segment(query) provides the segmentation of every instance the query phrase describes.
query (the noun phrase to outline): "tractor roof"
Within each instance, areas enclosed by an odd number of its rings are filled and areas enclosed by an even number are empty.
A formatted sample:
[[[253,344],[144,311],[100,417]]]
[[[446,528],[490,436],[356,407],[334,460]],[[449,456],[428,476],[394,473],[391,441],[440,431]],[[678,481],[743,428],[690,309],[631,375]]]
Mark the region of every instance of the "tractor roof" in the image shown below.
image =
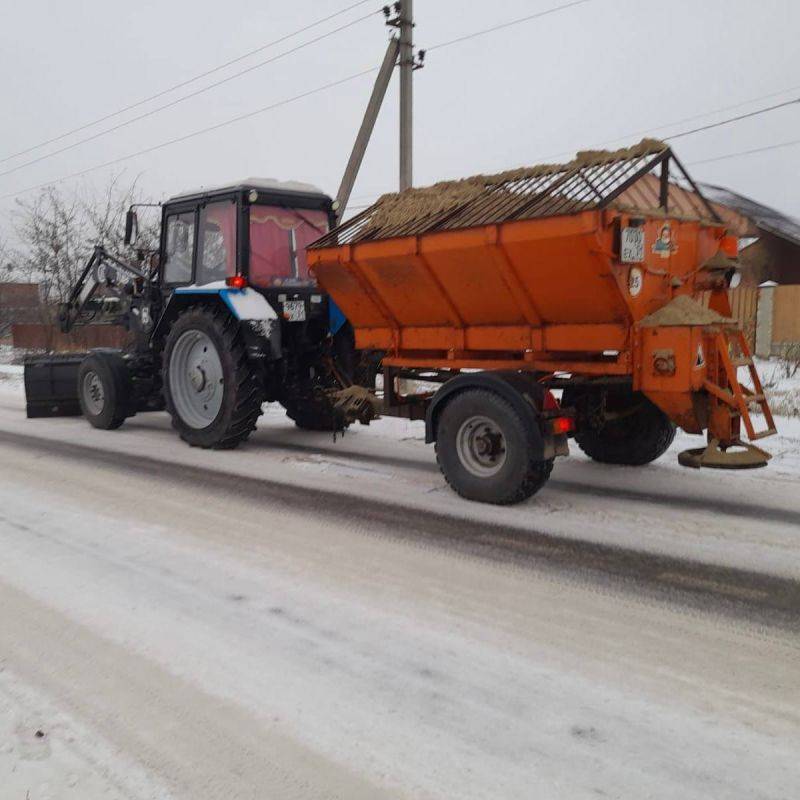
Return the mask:
[[[234,183],[218,186],[201,187],[194,190],[182,192],[170,198],[167,202],[172,202],[237,192],[255,190],[268,196],[281,196],[285,195],[309,198],[314,197],[327,202],[330,198],[322,190],[312,184],[295,181],[282,181],[270,178],[263,178],[251,177]]]
[[[478,175],[460,180],[441,182],[429,187],[409,189],[403,192],[383,195],[375,204],[313,244],[313,248],[420,234],[428,232],[466,228],[511,221],[565,215],[612,206],[649,213],[664,213],[659,180],[652,175],[647,187],[637,186],[637,192],[630,191],[633,186],[659,166],[666,170],[667,207],[671,205],[670,194],[682,191],[680,215],[715,220],[716,213],[699,192],[666,143],[645,138],[638,145],[614,151],[580,151],[573,160],[563,164],[547,164],[516,169],[492,175]],[[686,192],[674,182],[679,171],[695,194],[687,209]],[[669,174],[669,161],[674,162],[678,169]]]

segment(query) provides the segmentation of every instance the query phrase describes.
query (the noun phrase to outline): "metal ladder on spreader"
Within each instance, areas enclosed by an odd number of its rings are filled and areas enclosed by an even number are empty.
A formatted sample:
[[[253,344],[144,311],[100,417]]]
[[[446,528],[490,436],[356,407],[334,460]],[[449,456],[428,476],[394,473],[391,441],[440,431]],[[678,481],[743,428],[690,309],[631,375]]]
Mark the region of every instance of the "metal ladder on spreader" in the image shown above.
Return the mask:
[[[749,439],[754,441],[776,433],[773,416],[766,399],[750,350],[743,332],[738,325],[718,327],[706,335],[705,339],[709,361],[709,375],[704,382],[704,389],[728,410],[733,435],[727,443],[712,438],[706,447],[689,450],[679,454],[679,462],[685,466],[696,467],[702,466],[734,469],[764,466],[771,456],[756,446],[741,441],[738,437],[742,422]],[[756,432],[751,415],[751,408],[754,404],[759,408],[765,420],[766,428]],[[740,367],[747,367],[752,387],[743,384],[739,381],[738,372]]]
[[[705,388],[718,399],[735,410],[743,423],[749,440],[757,440],[776,433],[773,416],[770,409],[748,345],[743,331],[738,326],[720,330],[713,336],[717,357],[722,368],[717,370],[722,380],[716,382],[706,379]],[[759,432],[755,430],[750,411],[751,405],[757,405],[763,415],[767,427]],[[739,367],[747,367],[752,387],[741,384],[738,377]],[[732,348],[739,355],[731,355]]]

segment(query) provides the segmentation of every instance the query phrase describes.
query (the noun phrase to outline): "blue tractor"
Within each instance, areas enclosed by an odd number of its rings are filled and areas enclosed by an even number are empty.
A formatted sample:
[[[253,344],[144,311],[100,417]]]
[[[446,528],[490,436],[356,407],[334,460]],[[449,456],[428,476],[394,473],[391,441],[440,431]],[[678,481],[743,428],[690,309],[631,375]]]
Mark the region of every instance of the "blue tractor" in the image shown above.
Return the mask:
[[[113,429],[138,412],[166,408],[180,437],[191,445],[207,448],[234,448],[253,432],[264,402],[278,401],[300,428],[337,431],[356,419],[367,423],[373,414],[372,395],[355,384],[374,373],[376,358],[355,352],[352,329],[330,298],[317,287],[308,269],[305,248],[335,225],[333,200],[311,185],[249,178],[237,184],[178,195],[162,204],[159,248],[139,251],[136,264],[127,263],[97,246],[59,317],[63,331],[90,324],[116,324],[128,331],[128,346],[120,350],[96,349],[84,355],[33,357],[26,364],[26,390],[29,416],[49,416],[82,413],[95,428]],[[130,208],[126,222],[126,243],[136,248],[139,224],[137,207]]]

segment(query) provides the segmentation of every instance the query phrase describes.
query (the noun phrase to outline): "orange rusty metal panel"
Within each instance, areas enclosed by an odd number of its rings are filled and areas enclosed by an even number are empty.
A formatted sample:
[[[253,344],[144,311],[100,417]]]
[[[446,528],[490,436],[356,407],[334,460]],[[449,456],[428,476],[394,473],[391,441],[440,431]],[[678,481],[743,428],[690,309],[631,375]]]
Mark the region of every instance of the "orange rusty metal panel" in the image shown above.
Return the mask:
[[[637,388],[647,393],[655,392],[698,391],[702,388],[707,374],[707,359],[702,339],[703,327],[673,326],[642,328],[640,332],[641,352],[637,362],[640,366]],[[671,371],[667,368],[670,363],[673,367]]]
[[[367,290],[351,265],[342,263],[327,262],[317,264],[315,270],[318,280],[334,298],[346,298],[347,317],[357,329],[383,326],[392,324],[391,317],[383,310],[374,296]]]
[[[493,358],[457,358],[447,359],[425,356],[411,356],[404,357],[389,356],[383,359],[383,365],[389,367],[402,367],[418,369],[485,370],[513,370],[550,373],[554,371],[590,375],[626,375],[630,369],[626,361],[560,361],[556,362],[546,359],[538,359],[524,360],[508,358],[501,359]]]
[[[627,347],[629,328],[625,325],[606,323],[607,324],[549,325],[543,329],[543,349],[558,352],[573,352],[577,351],[588,352],[619,351]]]
[[[355,344],[358,349],[363,349],[388,350],[394,347],[395,339],[391,329],[385,328],[355,328]]]
[[[646,396],[657,406],[677,425],[689,433],[701,434],[707,426],[707,416],[706,405],[703,401],[702,396],[684,391],[658,391],[650,390],[645,392]]]

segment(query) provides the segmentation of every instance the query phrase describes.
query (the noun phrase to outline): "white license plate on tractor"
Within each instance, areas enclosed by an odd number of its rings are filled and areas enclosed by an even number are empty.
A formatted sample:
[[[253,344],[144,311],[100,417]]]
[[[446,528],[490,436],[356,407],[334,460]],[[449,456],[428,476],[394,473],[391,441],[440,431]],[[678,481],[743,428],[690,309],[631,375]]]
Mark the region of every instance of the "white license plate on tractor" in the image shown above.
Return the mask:
[[[287,300],[283,302],[284,317],[287,321],[292,322],[306,321],[306,312],[304,300]]]

